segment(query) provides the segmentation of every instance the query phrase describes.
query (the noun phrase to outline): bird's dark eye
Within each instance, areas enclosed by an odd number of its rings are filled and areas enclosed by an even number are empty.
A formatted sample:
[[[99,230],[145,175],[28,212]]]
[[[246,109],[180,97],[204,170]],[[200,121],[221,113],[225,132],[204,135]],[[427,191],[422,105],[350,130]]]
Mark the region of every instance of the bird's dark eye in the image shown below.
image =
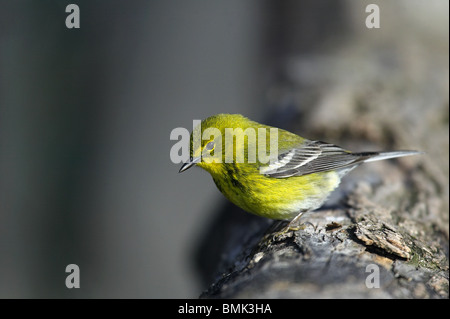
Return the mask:
[[[208,151],[209,151],[213,150],[215,145],[214,142],[215,141],[211,141],[209,142],[205,145],[205,149]]]

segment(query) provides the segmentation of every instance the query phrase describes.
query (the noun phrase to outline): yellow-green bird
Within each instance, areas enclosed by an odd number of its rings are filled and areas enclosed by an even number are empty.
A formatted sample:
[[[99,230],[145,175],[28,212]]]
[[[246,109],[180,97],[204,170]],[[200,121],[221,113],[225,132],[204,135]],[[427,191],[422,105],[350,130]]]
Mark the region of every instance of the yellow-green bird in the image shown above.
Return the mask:
[[[239,114],[217,114],[206,119],[191,133],[190,148],[190,160],[183,164],[179,172],[183,172],[195,164],[210,173],[217,187],[228,200],[250,213],[273,219],[297,221],[303,213],[317,209],[323,204],[329,195],[339,184],[342,177],[362,163],[411,155],[421,153],[416,151],[368,152],[351,152],[330,143],[309,140],[282,129],[270,130],[275,128],[253,121]],[[277,152],[270,162],[257,158],[253,161],[248,154],[258,154],[259,148],[266,147],[266,155],[270,150],[270,136],[277,132]],[[244,154],[244,161],[238,156],[240,152]],[[261,137],[265,137],[262,143],[259,143]],[[197,146],[194,138],[198,138]],[[196,130],[198,135],[194,137]],[[216,160],[212,161],[213,156]]]

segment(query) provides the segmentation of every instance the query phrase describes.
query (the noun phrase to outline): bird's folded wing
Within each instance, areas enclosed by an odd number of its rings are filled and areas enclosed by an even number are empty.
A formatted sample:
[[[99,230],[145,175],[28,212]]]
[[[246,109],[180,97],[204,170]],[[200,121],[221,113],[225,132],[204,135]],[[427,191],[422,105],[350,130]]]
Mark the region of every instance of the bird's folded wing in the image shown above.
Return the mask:
[[[270,177],[279,178],[284,178],[294,176],[300,176],[318,172],[341,169],[355,165],[379,153],[373,153],[355,154],[345,150],[335,145],[319,141],[306,141],[308,142],[280,154],[277,160],[266,166],[260,167],[260,173]]]

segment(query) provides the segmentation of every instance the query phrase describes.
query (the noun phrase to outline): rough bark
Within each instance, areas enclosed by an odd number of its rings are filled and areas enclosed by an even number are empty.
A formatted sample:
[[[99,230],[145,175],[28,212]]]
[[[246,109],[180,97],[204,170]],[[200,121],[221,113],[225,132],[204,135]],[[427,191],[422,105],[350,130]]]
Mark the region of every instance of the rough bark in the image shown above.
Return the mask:
[[[255,231],[241,242],[239,232],[245,233],[246,225],[242,225],[239,231],[234,232],[235,253],[225,256],[220,263],[222,274],[201,297],[226,298],[448,298],[448,236],[435,222],[424,222],[428,215],[418,217],[424,214],[423,205],[418,202],[414,203],[412,208],[402,209],[406,202],[411,203],[408,199],[416,190],[399,183],[384,182],[374,186],[361,181],[347,197],[344,205],[320,210],[310,214],[303,219],[304,229],[289,233],[283,238],[272,239],[273,234],[281,228],[285,223],[274,222],[265,233]],[[373,266],[379,274],[379,288],[371,286],[376,283],[371,275],[375,273]],[[399,207],[395,208],[385,202],[392,203],[399,200]]]

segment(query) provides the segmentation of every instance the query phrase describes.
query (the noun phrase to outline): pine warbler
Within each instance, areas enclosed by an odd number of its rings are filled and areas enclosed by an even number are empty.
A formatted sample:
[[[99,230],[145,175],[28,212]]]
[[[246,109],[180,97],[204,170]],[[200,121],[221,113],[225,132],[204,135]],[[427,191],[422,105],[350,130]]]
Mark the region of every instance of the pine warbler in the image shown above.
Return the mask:
[[[183,172],[195,164],[210,173],[217,187],[227,199],[248,212],[268,218],[293,221],[299,219],[302,214],[319,208],[331,193],[339,184],[342,177],[362,163],[417,154],[417,151],[371,152],[354,153],[329,143],[308,140],[290,132],[258,123],[238,114],[218,114],[205,119],[191,132],[190,149],[190,161],[183,164],[179,172]],[[267,154],[275,149],[274,153],[267,157]]]

